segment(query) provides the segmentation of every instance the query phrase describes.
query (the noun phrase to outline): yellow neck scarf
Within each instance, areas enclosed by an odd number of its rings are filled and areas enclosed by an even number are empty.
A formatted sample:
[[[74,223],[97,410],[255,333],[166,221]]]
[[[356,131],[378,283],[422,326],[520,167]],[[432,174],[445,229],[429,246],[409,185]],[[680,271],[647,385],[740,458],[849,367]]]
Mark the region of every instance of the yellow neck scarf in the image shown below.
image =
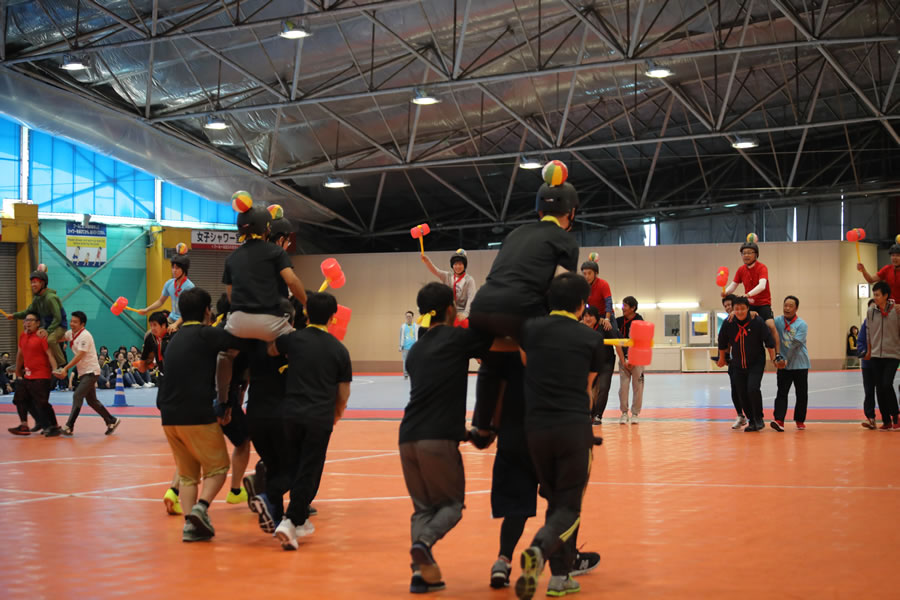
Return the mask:
[[[551,215],[547,215],[547,216],[542,217],[541,222],[552,222],[554,223],[561,228],[562,228],[562,226],[557,218]]]
[[[574,313],[567,311],[559,310],[555,310],[550,312],[550,316],[558,315],[559,316],[563,316],[573,320],[578,321],[578,319]]]
[[[202,325],[204,324],[199,321],[186,321],[181,324],[181,328],[182,327],[193,325]]]
[[[417,319],[416,323],[423,327],[428,328],[431,326],[431,319],[436,315],[436,311],[434,310],[429,312],[422,315]]]
[[[311,324],[311,323],[306,326],[309,328],[313,328],[318,329],[327,333],[328,332],[327,325]]]

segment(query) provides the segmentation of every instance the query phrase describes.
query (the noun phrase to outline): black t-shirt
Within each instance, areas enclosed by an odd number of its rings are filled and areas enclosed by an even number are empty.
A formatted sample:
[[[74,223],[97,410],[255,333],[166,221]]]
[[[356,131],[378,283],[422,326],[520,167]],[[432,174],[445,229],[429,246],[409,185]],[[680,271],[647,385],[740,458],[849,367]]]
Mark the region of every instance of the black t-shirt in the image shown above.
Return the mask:
[[[159,341],[150,331],[145,336],[140,359],[146,361],[152,357],[156,364],[160,374],[164,373],[164,358],[168,344],[171,338],[167,332]]]
[[[549,220],[520,226],[506,237],[483,286],[479,290],[472,303],[472,312],[488,313],[499,312],[527,316],[547,313],[545,296],[558,265],[570,271],[577,271],[578,249],[576,238]]]
[[[216,385],[215,378],[218,352],[243,346],[242,341],[221,329],[208,326],[188,325],[181,327],[177,335],[173,336],[166,350],[166,374],[158,390],[157,405],[161,411],[162,425],[202,425],[216,422],[213,405],[216,399]]]
[[[281,368],[287,366],[287,358],[281,355],[274,357],[268,355],[266,342],[257,341],[254,348],[247,353],[250,366],[250,385],[248,391],[247,416],[256,419],[280,419],[282,415],[283,405],[286,389],[287,370],[280,371]]]
[[[411,381],[410,400],[405,409],[399,432],[399,443],[430,439],[462,441],[465,436],[465,426],[468,366],[470,358],[485,356],[492,344],[494,338],[471,329],[455,328],[444,325],[430,328],[411,348],[407,357],[406,366]]]
[[[246,242],[226,259],[222,282],[227,285],[232,285],[231,300],[231,311],[280,315],[285,312],[280,302],[287,297],[287,287],[280,273],[283,269],[292,267],[290,259],[282,247],[258,239],[253,239]]]
[[[634,321],[643,321],[642,316],[636,312],[634,318],[630,320],[626,320],[624,316],[618,317],[616,319],[617,326],[622,338],[626,338],[630,339],[630,330],[631,326]],[[629,349],[626,345],[622,347],[624,356],[627,358]]]
[[[308,327],[279,337],[276,341],[278,351],[287,356],[289,368],[286,373],[287,388],[284,406],[284,418],[332,430],[333,426],[338,384],[352,381],[352,367],[349,353],[344,345],[331,334],[314,327]]]
[[[605,360],[603,335],[568,317],[556,315],[528,320],[523,327],[520,343],[527,355],[527,362],[525,370],[525,389],[526,407],[525,428],[530,431],[563,425],[590,423],[590,398],[587,387],[589,373],[600,371]]]

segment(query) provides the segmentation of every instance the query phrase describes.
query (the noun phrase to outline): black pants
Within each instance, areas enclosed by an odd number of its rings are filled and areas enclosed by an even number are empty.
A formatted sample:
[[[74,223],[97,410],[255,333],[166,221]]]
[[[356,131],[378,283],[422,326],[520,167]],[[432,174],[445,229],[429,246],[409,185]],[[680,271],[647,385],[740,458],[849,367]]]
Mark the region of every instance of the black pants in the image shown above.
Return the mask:
[[[737,389],[744,416],[753,424],[761,427],[764,423],[764,417],[762,403],[761,383],[766,362],[761,362],[746,369],[736,366],[734,370],[733,385]]]
[[[579,524],[583,497],[589,477],[592,457],[593,435],[590,422],[575,426],[568,425],[527,432],[528,446],[540,484],[540,493],[548,502],[544,526],[536,533],[531,545],[540,547],[544,558],[549,560],[552,575],[567,575],[572,569],[576,553],[576,535]]]
[[[284,421],[284,430],[286,454],[285,466],[290,484],[290,501],[285,514],[296,526],[302,525],[309,517],[309,506],[317,494],[324,468],[328,444],[332,432],[331,428],[293,421]]]
[[[874,371],[871,366],[864,366],[861,368],[864,391],[864,414],[867,419],[875,419],[875,392],[876,384]]]
[[[289,490],[292,482],[290,476],[286,471],[284,462],[288,454],[285,439],[284,424],[280,418],[262,418],[247,416],[247,423],[251,441],[266,468],[266,486],[264,491],[274,510],[272,516],[276,523],[280,521],[284,514],[283,499],[284,493]]]
[[[592,417],[602,417],[606,409],[608,402],[611,383],[615,369],[615,356],[612,361],[605,361],[597,373],[592,389]]]
[[[893,386],[893,382],[900,360],[888,358],[873,358],[869,361],[873,372],[878,403],[882,418],[884,424],[888,424],[896,422],[898,413],[898,404],[896,394]]]
[[[489,428],[498,403],[501,399],[502,387],[502,381],[509,376],[507,364],[504,358],[504,353],[490,352],[482,360],[478,373],[476,384],[476,403],[474,408],[472,422],[475,427],[485,429]],[[470,313],[469,321],[470,328],[483,332],[489,333],[497,337],[509,337],[518,340],[522,325],[530,317],[511,314],[499,313],[477,313]]]
[[[788,401],[788,394],[792,383],[794,387],[796,399],[794,413],[794,422],[803,423],[806,419],[808,403],[808,369],[778,369],[777,374],[777,392],[774,409],[774,419],[783,422],[786,416]]]
[[[52,384],[52,379],[30,379],[22,378],[17,380],[16,391],[14,399],[19,417],[22,422],[27,422],[27,414],[31,414],[35,421],[35,425],[45,429],[59,426],[54,410],[48,401]]]
[[[99,415],[103,418],[104,422],[108,425],[114,423],[116,419],[111,415],[103,404],[98,399],[96,394],[95,383],[97,380],[97,375],[93,374],[86,374],[80,377],[78,384],[73,393],[73,402],[67,422],[68,427],[73,428],[78,417],[84,401]]]
[[[741,397],[734,379],[734,372],[735,368],[734,365],[729,363],[728,370],[731,392],[731,398],[738,417],[744,416],[743,409],[741,403]]]

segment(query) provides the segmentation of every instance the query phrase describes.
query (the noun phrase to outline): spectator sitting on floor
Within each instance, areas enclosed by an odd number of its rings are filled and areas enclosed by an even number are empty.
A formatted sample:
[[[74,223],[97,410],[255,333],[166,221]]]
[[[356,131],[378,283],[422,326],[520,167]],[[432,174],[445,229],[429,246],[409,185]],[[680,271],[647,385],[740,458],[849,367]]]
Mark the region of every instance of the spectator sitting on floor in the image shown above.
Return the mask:
[[[114,389],[116,382],[116,362],[108,359],[105,363],[101,363],[101,372],[97,384],[99,389]]]
[[[15,375],[15,370],[12,366],[0,369],[0,395],[4,395],[10,393],[14,393]]]

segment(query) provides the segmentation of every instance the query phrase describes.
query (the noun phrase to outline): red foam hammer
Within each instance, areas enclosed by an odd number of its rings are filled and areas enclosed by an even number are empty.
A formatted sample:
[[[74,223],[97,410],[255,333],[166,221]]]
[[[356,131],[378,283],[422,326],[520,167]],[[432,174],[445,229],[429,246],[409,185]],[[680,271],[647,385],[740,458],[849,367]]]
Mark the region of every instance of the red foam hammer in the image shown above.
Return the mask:
[[[427,223],[423,223],[411,228],[410,232],[413,239],[418,239],[420,242],[420,249],[422,254],[424,255],[424,247],[423,236],[430,234],[430,227]]]
[[[339,340],[343,340],[345,336],[352,314],[352,310],[345,306],[338,304],[337,311],[329,322],[327,330]]]
[[[128,307],[128,302],[127,298],[123,297],[119,297],[110,307],[111,312],[116,316],[120,316],[123,310],[129,310],[134,312],[138,312],[137,310],[130,307]]]
[[[716,284],[720,287],[724,287],[728,285],[729,271],[728,267],[723,266],[718,269],[716,280]]]
[[[319,290],[321,292],[330,286],[334,289],[340,289],[346,282],[346,278],[337,260],[333,258],[327,258],[321,264],[321,271],[325,279]]]
[[[631,339],[607,339],[603,341],[607,345],[611,345],[626,346],[630,347],[628,355],[628,362],[637,366],[646,366],[650,364],[652,360],[652,351],[654,334],[655,328],[653,323],[645,321],[633,321],[630,330]]]

